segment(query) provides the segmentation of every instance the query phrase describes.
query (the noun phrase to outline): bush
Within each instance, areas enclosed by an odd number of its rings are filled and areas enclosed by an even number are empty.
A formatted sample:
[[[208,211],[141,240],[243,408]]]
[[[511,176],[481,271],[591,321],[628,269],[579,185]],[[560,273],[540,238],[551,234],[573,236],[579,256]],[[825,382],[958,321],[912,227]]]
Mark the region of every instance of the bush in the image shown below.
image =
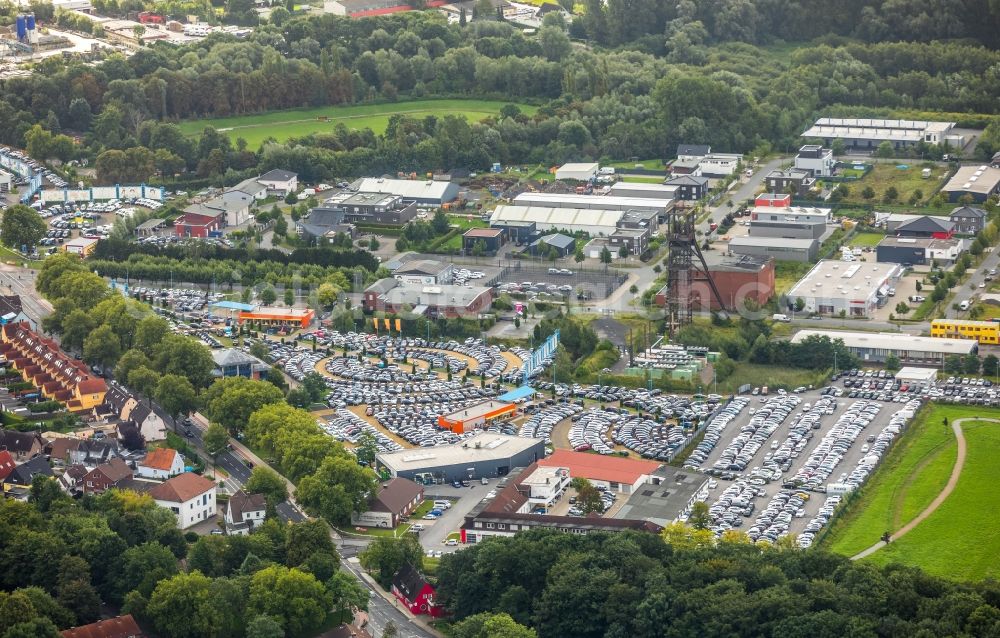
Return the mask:
[[[28,404],[28,410],[33,413],[50,412],[55,412],[61,410],[63,406],[60,402],[51,400],[47,401],[41,401],[37,403]]]

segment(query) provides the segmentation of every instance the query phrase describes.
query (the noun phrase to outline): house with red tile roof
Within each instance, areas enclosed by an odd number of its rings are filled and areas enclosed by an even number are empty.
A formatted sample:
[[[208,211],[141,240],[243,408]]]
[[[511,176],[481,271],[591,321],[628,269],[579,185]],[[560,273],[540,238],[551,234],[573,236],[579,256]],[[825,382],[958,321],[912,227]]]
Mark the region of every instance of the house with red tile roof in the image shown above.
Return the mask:
[[[143,632],[131,615],[124,615],[61,631],[62,638],[146,638],[147,634]]]
[[[7,450],[0,450],[0,484],[9,476],[16,466],[12,454]]]
[[[654,461],[633,459],[610,455],[603,455],[581,452],[565,449],[556,449],[553,454],[537,462],[541,466],[568,468],[573,478],[586,478],[597,487],[627,494],[631,494],[638,486],[651,481],[651,475],[662,465]]]
[[[81,482],[84,493],[93,494],[99,494],[112,488],[119,486],[133,477],[132,469],[121,458],[115,457],[107,463],[100,465],[89,471],[84,476]]]
[[[143,478],[164,480],[180,474],[184,471],[184,465],[182,455],[175,450],[170,448],[157,448],[149,452],[143,460],[137,463],[137,475]]]
[[[54,340],[36,334],[25,321],[3,325],[0,329],[0,353],[22,376],[24,380],[33,384],[48,399],[64,403],[68,411],[80,413],[91,410],[104,401],[108,386],[103,379],[94,375],[86,365],[65,353]]]
[[[179,528],[183,530],[201,522],[212,519],[216,516],[216,483],[195,473],[185,472],[154,487],[149,492],[157,504],[170,510],[176,515]]]

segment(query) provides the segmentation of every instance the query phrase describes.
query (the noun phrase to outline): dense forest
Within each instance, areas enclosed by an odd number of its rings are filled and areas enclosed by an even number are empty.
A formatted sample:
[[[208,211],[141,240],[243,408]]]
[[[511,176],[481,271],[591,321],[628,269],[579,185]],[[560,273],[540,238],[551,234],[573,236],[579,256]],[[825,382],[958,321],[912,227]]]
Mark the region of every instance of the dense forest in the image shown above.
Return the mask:
[[[128,58],[115,55],[94,66],[52,58],[38,64],[32,77],[5,79],[0,92],[0,142],[24,147],[39,157],[96,159],[99,181],[133,181],[158,173],[228,184],[256,171],[279,166],[297,171],[307,181],[365,174],[461,166],[480,169],[492,163],[549,163],[588,158],[666,157],[679,141],[708,143],[719,150],[762,153],[798,147],[800,134],[816,115],[918,116],[941,111],[965,124],[986,126],[1000,107],[1000,53],[989,48],[997,30],[978,31],[995,22],[997,12],[984,7],[976,20],[965,20],[981,3],[936,3],[921,13],[913,13],[915,2],[886,2],[879,19],[887,25],[878,39],[853,32],[853,28],[874,28],[845,2],[841,9],[807,3],[689,2],[653,11],[663,3],[644,0],[629,3],[614,1],[567,26],[556,13],[548,17],[536,37],[526,36],[517,26],[497,21],[475,21],[466,26],[448,25],[441,16],[420,11],[358,21],[326,14],[260,26],[246,41],[218,33],[183,48],[157,42]],[[330,132],[253,149],[212,130],[187,138],[172,121],[299,107],[362,103],[434,96],[498,98],[540,106],[530,117],[512,103],[498,116],[470,123],[458,117],[394,118],[384,135],[338,127]],[[1000,124],[993,124],[984,139],[981,153],[1000,149]],[[630,29],[655,29],[650,36],[616,27],[627,4]],[[942,11],[962,18],[955,29],[937,34],[955,21],[939,19]],[[778,38],[798,39],[818,35],[809,45],[785,44]],[[933,29],[916,29],[910,23],[926,15]],[[62,133],[80,134],[83,145],[70,144]],[[733,19],[743,11],[759,16],[753,20]],[[588,38],[578,47],[570,36]]]
[[[479,636],[484,621],[532,627],[539,637],[610,638],[762,637],[791,638],[874,638],[878,636],[916,638],[1000,636],[1000,587],[994,582],[963,584],[932,577],[916,569],[895,565],[881,569],[818,550],[806,551],[751,545],[741,533],[730,532],[715,547],[710,534],[673,524],[664,532],[668,540],[651,534],[636,533],[576,535],[537,530],[477,545],[444,557],[438,569],[438,600],[454,612],[460,630],[453,634],[459,638]],[[514,627],[507,636],[530,636],[534,633]]]

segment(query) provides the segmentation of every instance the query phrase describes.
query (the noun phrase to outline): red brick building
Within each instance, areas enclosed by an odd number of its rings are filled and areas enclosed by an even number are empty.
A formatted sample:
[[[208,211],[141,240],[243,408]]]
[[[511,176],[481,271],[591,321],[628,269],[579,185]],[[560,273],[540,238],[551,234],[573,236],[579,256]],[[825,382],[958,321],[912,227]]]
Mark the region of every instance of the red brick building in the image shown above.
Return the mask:
[[[773,297],[775,288],[775,273],[774,260],[771,258],[747,255],[740,255],[731,257],[724,257],[714,263],[709,263],[709,271],[728,310],[733,311],[743,307],[746,299],[752,299],[762,306]],[[699,271],[695,276],[692,286],[696,308],[701,308],[701,304],[709,302],[712,310],[721,310],[706,279]],[[655,295],[654,302],[661,307],[666,305],[667,291],[665,286]]]
[[[118,486],[133,477],[132,469],[120,458],[114,458],[109,462],[96,467],[85,475],[81,482],[84,492],[90,494],[98,494]]]
[[[186,213],[177,218],[174,223],[175,236],[182,237],[207,238],[210,233],[221,231],[225,223],[225,214],[221,212],[216,216],[212,216],[195,213]]]

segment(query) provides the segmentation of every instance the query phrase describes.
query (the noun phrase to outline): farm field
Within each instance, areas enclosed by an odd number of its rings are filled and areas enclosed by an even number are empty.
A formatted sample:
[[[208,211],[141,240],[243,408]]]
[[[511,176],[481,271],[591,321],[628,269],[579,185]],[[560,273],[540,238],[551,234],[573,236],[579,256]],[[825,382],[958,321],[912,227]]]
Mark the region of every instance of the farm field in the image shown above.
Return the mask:
[[[923,412],[893,449],[858,497],[836,521],[822,544],[830,550],[850,556],[873,544],[883,532],[897,530],[923,510],[947,483],[957,454],[955,439],[950,427],[945,428],[942,420],[981,416],[988,418],[1000,417],[999,410],[977,407],[935,405]],[[934,513],[909,533],[864,559],[877,564],[896,562],[918,566],[936,575],[961,578],[979,579],[1000,574],[1000,566],[990,559],[1000,548],[1000,538],[990,520],[1000,499],[991,488],[989,478],[992,460],[1000,449],[1000,426],[984,422],[969,422],[963,428],[968,446],[968,455],[956,489]]]
[[[371,128],[377,134],[384,132],[392,115],[401,114],[417,118],[433,115],[440,118],[446,115],[458,115],[473,121],[498,114],[501,107],[511,102],[482,100],[418,100],[397,103],[343,106],[332,106],[309,109],[298,109],[213,119],[189,120],[178,124],[186,135],[198,135],[205,127],[210,126],[228,134],[232,140],[242,137],[252,149],[257,149],[265,139],[272,137],[281,142],[293,137],[301,137],[314,133],[331,131],[340,123],[351,129]],[[534,113],[536,107],[518,104],[522,112],[529,114]]]

